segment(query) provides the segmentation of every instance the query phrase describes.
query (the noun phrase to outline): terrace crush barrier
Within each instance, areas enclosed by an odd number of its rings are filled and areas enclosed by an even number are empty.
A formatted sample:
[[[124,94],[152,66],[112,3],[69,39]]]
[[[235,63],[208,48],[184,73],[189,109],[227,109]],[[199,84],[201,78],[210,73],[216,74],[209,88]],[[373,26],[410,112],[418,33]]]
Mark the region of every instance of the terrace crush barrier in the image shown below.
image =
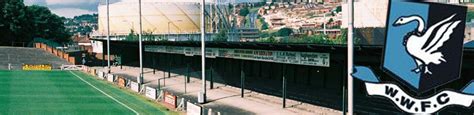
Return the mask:
[[[191,113],[194,115],[218,115],[222,114],[218,111],[215,111],[210,108],[207,108],[201,105],[196,102],[192,102],[190,99],[186,99],[185,97],[178,96],[171,93],[162,89],[155,88],[144,85],[139,85],[140,88],[147,88],[143,90],[139,90],[138,92],[133,92],[147,98],[148,99],[153,101],[153,102],[161,104],[171,110],[187,112],[187,113]],[[102,80],[113,84],[118,87],[122,88],[126,88],[133,91],[131,83],[134,81],[130,79],[122,76],[111,74],[110,75],[105,72],[84,65],[80,65],[80,67],[83,67],[81,71],[87,74],[92,76],[98,80]],[[173,97],[171,101],[175,104],[169,105],[169,103],[166,99],[166,96],[171,97]],[[154,97],[150,97],[150,92],[146,92],[148,91],[153,91],[153,93]],[[190,102],[194,108],[186,108],[187,107]],[[198,112],[195,108],[200,108]],[[109,77],[112,77],[113,80],[110,80]]]
[[[52,54],[62,59],[63,59],[72,64],[78,64],[78,63],[75,57],[73,56],[71,56],[67,53],[61,50],[59,50],[55,48],[51,47],[46,44],[42,43],[37,43],[33,44],[36,45],[33,47],[37,48],[42,49],[47,52]]]

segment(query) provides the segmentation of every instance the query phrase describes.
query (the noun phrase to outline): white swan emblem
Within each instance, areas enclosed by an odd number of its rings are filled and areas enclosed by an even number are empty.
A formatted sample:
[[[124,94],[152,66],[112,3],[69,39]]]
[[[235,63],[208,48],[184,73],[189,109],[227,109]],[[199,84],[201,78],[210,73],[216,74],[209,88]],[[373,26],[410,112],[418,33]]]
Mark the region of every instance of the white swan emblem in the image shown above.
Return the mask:
[[[443,62],[448,62],[444,58],[443,53],[439,49],[444,43],[450,39],[453,32],[454,28],[456,28],[461,21],[460,20],[450,21],[456,14],[454,14],[449,17],[435,24],[430,27],[425,31],[425,23],[423,19],[419,15],[403,16],[399,17],[393,24],[394,27],[399,26],[407,24],[415,21],[418,22],[418,27],[413,31],[406,34],[404,40],[404,45],[408,53],[415,61],[417,66],[411,72],[419,73],[423,70],[425,74],[432,74],[428,67],[429,64],[439,65]],[[433,32],[436,28],[437,32]],[[430,37],[432,39],[429,41]]]

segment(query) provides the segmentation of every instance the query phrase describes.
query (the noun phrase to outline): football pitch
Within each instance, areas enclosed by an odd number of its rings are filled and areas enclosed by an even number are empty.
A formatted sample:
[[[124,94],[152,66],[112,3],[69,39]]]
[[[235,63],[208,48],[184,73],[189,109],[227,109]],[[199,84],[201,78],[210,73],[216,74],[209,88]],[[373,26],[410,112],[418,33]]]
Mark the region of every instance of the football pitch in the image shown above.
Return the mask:
[[[176,114],[168,111],[163,107],[161,107],[136,94],[123,90],[104,81],[98,80],[91,76],[78,71],[0,71],[0,114],[97,114],[118,115],[151,114],[155,115]]]

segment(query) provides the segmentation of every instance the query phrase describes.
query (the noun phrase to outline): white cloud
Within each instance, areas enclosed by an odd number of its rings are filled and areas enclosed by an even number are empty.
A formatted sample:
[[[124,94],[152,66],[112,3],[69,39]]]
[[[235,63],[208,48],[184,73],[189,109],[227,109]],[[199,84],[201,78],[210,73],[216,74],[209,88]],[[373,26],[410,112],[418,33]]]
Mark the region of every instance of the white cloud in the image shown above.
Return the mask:
[[[68,17],[69,18],[80,15],[84,14],[88,14],[97,13],[97,6],[101,3],[107,1],[105,0],[24,0],[24,4],[29,6],[32,5],[36,5],[45,6],[49,8],[52,12],[60,16]],[[121,0],[110,0],[111,4],[119,1]]]
[[[46,4],[51,5],[67,5],[82,4],[86,4],[97,3],[97,0],[45,0]]]
[[[93,11],[86,10],[75,8],[59,8],[57,9],[51,9],[52,12],[60,16],[63,16],[69,18],[73,18],[74,16],[78,16],[84,14],[88,14],[97,13]]]

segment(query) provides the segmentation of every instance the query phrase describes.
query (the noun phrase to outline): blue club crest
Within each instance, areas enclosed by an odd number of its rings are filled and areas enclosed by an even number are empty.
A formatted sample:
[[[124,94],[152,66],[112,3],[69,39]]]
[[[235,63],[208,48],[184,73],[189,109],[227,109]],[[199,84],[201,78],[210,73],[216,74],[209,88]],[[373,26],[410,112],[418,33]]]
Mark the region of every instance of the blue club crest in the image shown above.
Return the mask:
[[[462,54],[466,12],[466,8],[458,6],[432,3],[408,2],[391,2],[387,20],[387,31],[383,62],[382,66],[384,70],[396,79],[406,85],[410,87],[415,91],[421,93],[432,89],[460,78],[460,74]]]
[[[414,1],[395,0],[390,2],[386,30],[387,28],[382,68],[387,74],[401,83],[393,83],[384,81],[388,79],[381,79],[369,67],[359,66],[355,67],[352,76],[363,81],[366,87],[367,94],[371,96],[380,96],[389,100],[401,110],[408,113],[419,114],[432,114],[448,106],[455,105],[466,107],[471,107],[474,103],[474,80],[469,82],[464,79],[460,79],[464,32],[465,28],[466,7],[452,5]],[[444,87],[434,94],[427,97],[417,97],[423,93],[435,88],[451,82],[454,84],[461,83],[461,85],[468,82],[463,89],[447,89]],[[413,91],[419,94],[413,98],[412,93],[406,93],[400,85],[409,87]]]

